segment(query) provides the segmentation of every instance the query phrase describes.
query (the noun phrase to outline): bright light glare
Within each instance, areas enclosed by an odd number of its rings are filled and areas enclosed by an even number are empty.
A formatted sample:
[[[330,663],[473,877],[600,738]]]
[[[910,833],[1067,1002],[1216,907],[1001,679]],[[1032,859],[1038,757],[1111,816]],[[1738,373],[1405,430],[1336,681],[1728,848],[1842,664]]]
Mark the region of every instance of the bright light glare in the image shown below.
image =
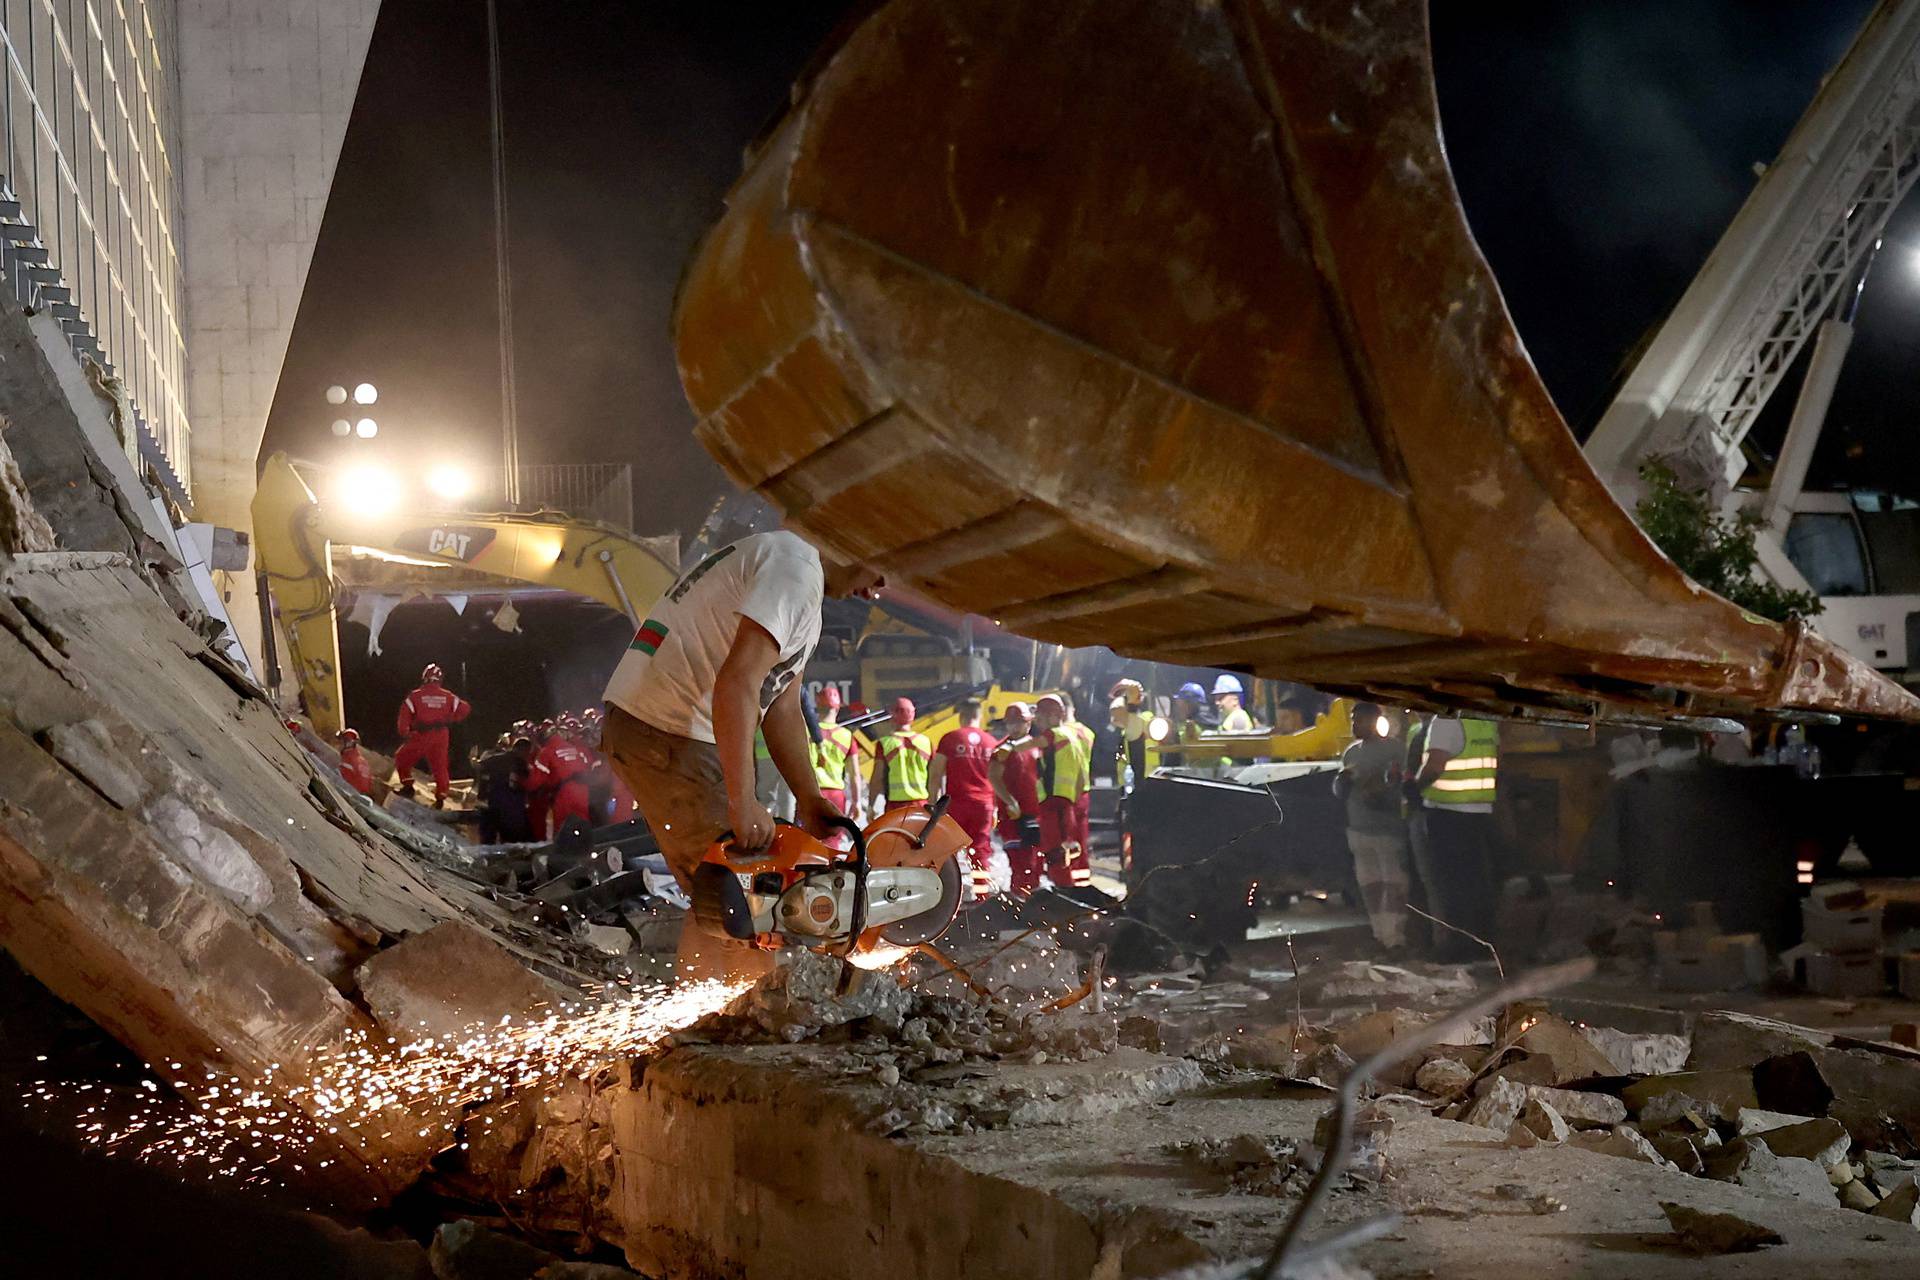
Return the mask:
[[[335,405],[344,404],[348,397],[348,392],[343,386],[333,385],[328,387],[325,393],[327,403]]]
[[[367,417],[359,420],[355,425],[355,431],[360,438],[367,439],[375,437],[378,431],[378,424],[374,419]]]
[[[1388,737],[1392,730],[1391,720],[1383,714],[1376,718],[1374,729],[1377,736],[1383,738]]]
[[[358,466],[342,474],[337,495],[345,509],[352,514],[361,517],[377,517],[391,512],[399,503],[400,487],[393,473],[384,468],[375,466]]]
[[[430,470],[427,477],[427,485],[436,496],[451,501],[462,500],[471,494],[474,487],[472,475],[464,468],[451,464],[440,464]]]
[[[364,382],[354,387],[353,396],[355,403],[362,405],[370,405],[376,403],[378,393],[373,384]]]
[[[1170,732],[1170,722],[1164,717],[1156,716],[1150,721],[1147,732],[1149,739],[1155,742],[1164,741]]]
[[[348,419],[336,419],[331,425],[332,434],[338,437],[347,437],[353,433],[353,425]]]

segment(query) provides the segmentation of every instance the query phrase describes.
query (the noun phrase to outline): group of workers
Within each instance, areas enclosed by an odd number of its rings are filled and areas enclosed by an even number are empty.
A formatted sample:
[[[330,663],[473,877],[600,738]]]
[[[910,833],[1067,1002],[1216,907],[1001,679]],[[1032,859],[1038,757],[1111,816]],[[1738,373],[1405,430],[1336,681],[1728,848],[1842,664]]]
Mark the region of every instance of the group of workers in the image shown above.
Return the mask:
[[[1435,959],[1466,962],[1485,956],[1479,939],[1490,934],[1494,909],[1494,810],[1498,789],[1499,747],[1497,728],[1490,720],[1452,716],[1412,717],[1401,733],[1378,705],[1362,703],[1352,709],[1354,742],[1346,749],[1334,787],[1345,800],[1347,835],[1361,897],[1375,939],[1390,955],[1407,951],[1412,939],[1410,898],[1418,888],[1429,914],[1443,922],[1431,941]]]
[[[828,683],[813,698],[818,736],[810,744],[810,760],[821,795],[838,811],[856,818],[904,806],[947,797],[948,812],[971,836],[970,883],[976,901],[1003,887],[1024,895],[1036,888],[1044,871],[1058,884],[1080,886],[1092,882],[1088,856],[1093,731],[1074,717],[1068,695],[1048,694],[1031,706],[1015,702],[1005,710],[993,733],[983,726],[984,706],[976,699],[957,706],[958,725],[936,743],[913,727],[918,711],[911,699],[896,698],[885,727],[869,740],[840,722],[845,700],[837,686]],[[994,848],[994,834],[999,833],[1006,866],[1003,873]],[[865,756],[871,756],[870,772],[861,766]]]
[[[607,688],[604,724],[597,710],[515,727],[481,770],[497,829],[513,828],[511,794],[525,797],[525,831],[541,839],[572,817],[598,822],[636,811],[646,819],[683,890],[707,848],[724,835],[746,851],[766,848],[776,824],[764,779],[774,775],[792,799],[786,816],[823,840],[835,834],[827,820],[948,797],[948,811],[972,838],[970,884],[977,899],[997,888],[996,835],[1010,891],[1030,894],[1045,875],[1063,887],[1089,884],[1089,809],[1094,735],[1062,693],[1010,705],[989,732],[978,700],[961,704],[958,726],[935,743],[914,728],[916,707],[897,699],[884,730],[867,737],[839,721],[845,708],[839,688],[828,684],[807,707],[799,675],[819,638],[823,594],[874,599],[883,579],[868,566],[826,562],[811,544],[787,531],[751,535],[710,554],[674,584],[636,633]],[[1382,947],[1400,951],[1409,945],[1408,898],[1416,875],[1432,913],[1467,933],[1484,933],[1492,907],[1492,818],[1499,763],[1498,733],[1487,720],[1418,717],[1399,734],[1377,705],[1354,710],[1354,735],[1335,786],[1345,798],[1349,842],[1371,927]],[[403,779],[417,761],[433,769],[437,804],[447,797],[447,730],[472,710],[430,665],[399,711],[404,744],[395,761]],[[1190,682],[1173,699],[1172,730],[1184,741],[1254,730],[1238,678],[1223,674],[1210,692]],[[682,961],[690,971],[740,970],[740,956],[697,958],[720,943],[683,933]],[[365,791],[372,783],[353,730],[342,733],[341,772]],[[1114,717],[1125,745],[1141,712],[1115,689]],[[1443,958],[1474,956],[1475,942],[1450,932],[1436,947]]]
[[[423,670],[420,684],[402,699],[395,724],[403,741],[394,758],[395,773],[403,782],[410,780],[415,766],[425,765],[432,774],[436,808],[444,807],[451,785],[449,752],[451,725],[467,720],[473,706],[445,687],[443,669],[431,662]],[[339,750],[341,777],[357,791],[371,796],[374,778],[357,730],[348,727],[340,730],[335,740]]]
[[[600,753],[603,712],[594,706],[579,712],[564,712],[539,722],[519,720],[497,739],[492,750],[476,755],[474,766],[482,843],[551,840],[572,819],[597,827],[623,821],[634,815],[633,795]],[[433,776],[434,808],[444,808],[450,792],[450,727],[469,718],[473,705],[445,687],[443,668],[430,662],[422,672],[421,683],[402,700],[395,721],[403,743],[395,754],[393,786],[411,789],[413,770],[424,765]],[[374,794],[374,772],[356,730],[344,727],[337,736],[341,777],[361,794]]]

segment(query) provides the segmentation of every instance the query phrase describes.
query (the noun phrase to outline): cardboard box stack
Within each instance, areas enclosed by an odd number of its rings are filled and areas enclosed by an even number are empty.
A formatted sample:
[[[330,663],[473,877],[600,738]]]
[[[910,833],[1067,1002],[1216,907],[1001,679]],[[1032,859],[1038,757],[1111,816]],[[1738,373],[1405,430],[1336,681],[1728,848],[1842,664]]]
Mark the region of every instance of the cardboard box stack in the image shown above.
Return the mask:
[[[1859,884],[1841,881],[1816,886],[1802,902],[1803,942],[1786,958],[1790,965],[1799,960],[1800,980],[1809,990],[1819,995],[1847,997],[1879,994],[1887,988],[1886,966],[1882,948],[1882,906],[1871,902]]]
[[[1653,935],[1658,985],[1669,990],[1696,992],[1716,992],[1763,985],[1768,973],[1768,955],[1759,934],[1727,934],[1720,932],[1712,902],[1689,903],[1684,924],[1680,928],[1664,930]]]

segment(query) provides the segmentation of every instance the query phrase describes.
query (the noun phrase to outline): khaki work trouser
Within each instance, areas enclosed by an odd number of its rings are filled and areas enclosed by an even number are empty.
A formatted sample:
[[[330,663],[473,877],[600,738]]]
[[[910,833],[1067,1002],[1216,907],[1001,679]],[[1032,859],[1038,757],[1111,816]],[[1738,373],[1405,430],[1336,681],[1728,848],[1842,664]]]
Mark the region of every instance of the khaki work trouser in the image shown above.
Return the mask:
[[[627,785],[682,890],[692,893],[692,871],[729,824],[727,793],[716,746],[660,730],[609,704],[603,731],[602,750]],[[682,980],[729,977],[757,978],[773,969],[773,954],[747,944],[709,934],[696,924],[690,911],[683,923],[678,946],[677,968]]]

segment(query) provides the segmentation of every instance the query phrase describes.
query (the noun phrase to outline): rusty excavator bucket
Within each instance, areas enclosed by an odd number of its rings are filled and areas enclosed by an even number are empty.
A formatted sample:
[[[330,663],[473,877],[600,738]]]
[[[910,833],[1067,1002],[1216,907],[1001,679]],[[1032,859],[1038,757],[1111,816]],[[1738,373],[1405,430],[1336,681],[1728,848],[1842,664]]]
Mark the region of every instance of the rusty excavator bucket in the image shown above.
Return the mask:
[[[678,360],[702,441],[737,482],[761,492],[829,555],[881,565],[895,581],[1039,639],[1179,663],[1227,667],[1414,706],[1544,718],[1660,719],[1829,712],[1920,719],[1916,699],[1810,631],[1757,619],[1695,585],[1653,546],[1595,476],[1531,365],[1463,217],[1441,144],[1422,0],[886,0],[828,51],[755,155],[684,281],[676,312]]]

